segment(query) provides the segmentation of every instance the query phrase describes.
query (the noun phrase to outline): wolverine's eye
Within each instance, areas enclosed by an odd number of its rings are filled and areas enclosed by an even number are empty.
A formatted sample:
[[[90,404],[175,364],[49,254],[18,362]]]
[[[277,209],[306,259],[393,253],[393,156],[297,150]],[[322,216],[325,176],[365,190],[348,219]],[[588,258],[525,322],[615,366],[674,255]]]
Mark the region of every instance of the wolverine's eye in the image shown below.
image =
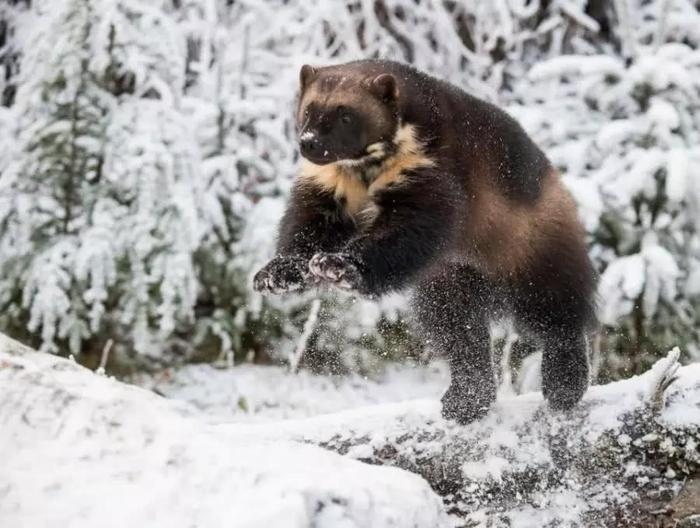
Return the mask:
[[[351,122],[352,118],[351,114],[349,113],[345,107],[341,105],[342,106],[338,106],[338,113],[340,116],[340,120],[344,123],[346,124]]]

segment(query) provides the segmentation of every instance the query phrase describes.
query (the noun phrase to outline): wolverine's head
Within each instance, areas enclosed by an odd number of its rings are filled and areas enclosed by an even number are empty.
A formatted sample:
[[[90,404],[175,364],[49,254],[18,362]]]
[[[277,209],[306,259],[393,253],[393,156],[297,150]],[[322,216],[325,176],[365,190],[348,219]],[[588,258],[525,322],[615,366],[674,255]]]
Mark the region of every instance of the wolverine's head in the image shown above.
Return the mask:
[[[387,73],[371,73],[343,66],[334,66],[319,68],[303,65],[300,74],[301,88],[297,113],[297,124],[301,155],[312,163],[320,165],[337,162],[360,164],[385,157],[398,128],[398,88],[395,76]]]

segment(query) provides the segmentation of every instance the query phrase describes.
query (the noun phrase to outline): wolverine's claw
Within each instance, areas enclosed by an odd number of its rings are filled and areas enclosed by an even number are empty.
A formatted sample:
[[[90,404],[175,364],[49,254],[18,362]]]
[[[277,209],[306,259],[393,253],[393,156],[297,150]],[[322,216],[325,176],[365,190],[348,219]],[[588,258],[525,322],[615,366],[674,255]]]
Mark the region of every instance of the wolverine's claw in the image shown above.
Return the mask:
[[[350,290],[357,289],[360,276],[357,268],[349,256],[341,253],[317,253],[309,262],[309,270],[313,276],[321,280],[328,282],[342,289]]]
[[[338,255],[322,254],[317,254],[309,261],[309,268],[312,274],[320,278],[334,282],[338,281],[345,274],[345,264]]]

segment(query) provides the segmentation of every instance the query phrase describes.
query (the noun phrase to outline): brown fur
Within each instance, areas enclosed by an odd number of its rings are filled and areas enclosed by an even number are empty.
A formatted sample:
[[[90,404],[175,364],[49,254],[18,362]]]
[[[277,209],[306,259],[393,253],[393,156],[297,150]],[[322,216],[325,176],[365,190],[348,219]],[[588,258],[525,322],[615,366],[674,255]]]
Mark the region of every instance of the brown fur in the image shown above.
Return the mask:
[[[468,208],[468,213],[460,246],[467,257],[466,263],[473,265],[489,276],[496,277],[516,277],[531,267],[536,259],[545,253],[552,238],[565,234],[569,236],[583,236],[573,200],[563,185],[557,172],[552,169],[543,179],[541,195],[535,203],[520,203],[510,200],[486,181],[479,179],[475,180]]]
[[[549,241],[561,233],[582,235],[573,200],[564,187],[557,172],[552,168],[542,180],[540,197],[535,201],[523,203],[511,200],[491,181],[476,174],[470,177],[466,174],[459,180],[464,181],[468,204],[460,233],[457,259],[480,270],[490,277],[517,277],[520,273],[529,269],[538,256],[545,252]],[[401,183],[407,172],[418,168],[435,166],[434,160],[427,156],[413,125],[403,125],[398,130],[394,140],[398,149],[378,165],[370,168],[341,162],[319,166],[303,159],[300,174],[302,181],[332,194],[346,215],[364,229],[368,228],[378,211],[372,199],[382,190]],[[312,88],[309,97],[317,97]]]

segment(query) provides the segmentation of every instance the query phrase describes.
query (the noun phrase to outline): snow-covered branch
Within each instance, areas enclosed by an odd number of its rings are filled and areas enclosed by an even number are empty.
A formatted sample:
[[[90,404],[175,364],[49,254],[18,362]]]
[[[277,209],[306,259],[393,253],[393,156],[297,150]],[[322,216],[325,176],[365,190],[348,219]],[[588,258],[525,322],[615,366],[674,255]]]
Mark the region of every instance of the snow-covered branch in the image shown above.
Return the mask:
[[[321,299],[314,299],[311,303],[308,315],[301,334],[293,352],[289,355],[289,364],[290,372],[295,373],[297,372],[308,342],[317,324],[321,305]]]

